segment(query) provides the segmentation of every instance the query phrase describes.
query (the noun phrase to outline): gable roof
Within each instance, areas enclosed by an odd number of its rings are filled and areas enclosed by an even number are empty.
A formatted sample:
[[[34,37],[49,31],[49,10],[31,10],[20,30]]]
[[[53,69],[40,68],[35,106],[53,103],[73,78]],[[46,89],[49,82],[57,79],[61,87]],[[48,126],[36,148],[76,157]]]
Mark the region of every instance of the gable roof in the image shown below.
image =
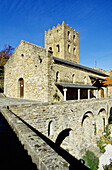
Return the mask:
[[[108,77],[108,75],[101,72],[92,68],[78,64],[76,64],[72,62],[66,61],[66,60],[55,57],[53,57],[54,61],[58,63],[60,63],[74,67],[88,71],[102,76]]]

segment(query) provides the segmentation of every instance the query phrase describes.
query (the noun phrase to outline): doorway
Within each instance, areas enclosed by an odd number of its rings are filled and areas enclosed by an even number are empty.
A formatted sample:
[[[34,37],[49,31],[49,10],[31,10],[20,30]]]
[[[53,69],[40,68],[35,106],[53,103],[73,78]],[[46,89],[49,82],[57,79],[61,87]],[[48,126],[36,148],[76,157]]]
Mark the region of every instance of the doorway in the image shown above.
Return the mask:
[[[20,93],[20,98],[23,98],[24,96],[24,80],[25,79],[21,78],[19,80],[19,87],[20,91],[19,89]]]

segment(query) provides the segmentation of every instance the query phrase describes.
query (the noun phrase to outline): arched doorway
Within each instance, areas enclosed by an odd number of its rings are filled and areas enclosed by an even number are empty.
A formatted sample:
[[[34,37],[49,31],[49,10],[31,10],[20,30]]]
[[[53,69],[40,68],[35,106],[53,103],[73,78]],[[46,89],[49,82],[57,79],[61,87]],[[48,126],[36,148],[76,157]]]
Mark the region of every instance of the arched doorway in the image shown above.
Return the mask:
[[[19,88],[20,98],[23,98],[24,96],[24,80],[25,79],[21,78],[19,80]]]

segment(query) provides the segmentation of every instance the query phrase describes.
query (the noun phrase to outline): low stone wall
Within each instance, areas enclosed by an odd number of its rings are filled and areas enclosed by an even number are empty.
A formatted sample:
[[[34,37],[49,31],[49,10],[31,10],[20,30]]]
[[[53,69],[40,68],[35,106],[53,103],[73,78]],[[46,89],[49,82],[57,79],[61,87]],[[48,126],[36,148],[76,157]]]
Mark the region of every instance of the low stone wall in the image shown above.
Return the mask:
[[[71,128],[72,130],[67,138],[63,141],[62,146],[65,149],[69,150],[69,152],[77,158],[81,158],[88,148],[92,145],[96,144],[96,142],[101,135],[104,130],[105,127],[108,122],[109,113],[110,109],[112,106],[112,98],[104,98],[100,99],[83,100],[77,101],[71,101],[52,103],[46,103],[30,104],[15,106],[10,106],[10,109],[19,116],[26,121],[31,125],[37,129],[42,133],[46,135],[49,133],[49,138],[55,141],[57,137],[61,131],[67,128]]]
[[[59,170],[68,170],[68,163],[60,156],[49,146],[39,137],[33,132],[15,116],[7,109],[5,107],[1,107],[1,112],[9,124],[15,132],[18,137],[18,138],[24,146],[24,147],[28,152],[28,153],[31,157],[32,158],[32,162],[36,164],[38,169],[41,170],[48,170],[52,169]]]

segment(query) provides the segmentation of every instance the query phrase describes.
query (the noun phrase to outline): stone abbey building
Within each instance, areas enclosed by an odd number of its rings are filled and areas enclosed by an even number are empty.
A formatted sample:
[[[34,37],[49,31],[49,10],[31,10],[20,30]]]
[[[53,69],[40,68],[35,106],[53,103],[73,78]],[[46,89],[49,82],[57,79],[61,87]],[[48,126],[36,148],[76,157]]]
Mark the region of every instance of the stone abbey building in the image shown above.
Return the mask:
[[[31,99],[43,102],[53,101],[53,97],[57,90],[57,92],[60,101],[67,100],[74,100],[94,98],[103,97],[108,97],[109,95],[107,86],[102,87],[102,83],[108,75],[99,71],[79,64],[79,33],[74,30],[67,25],[63,21],[62,25],[58,24],[57,27],[53,27],[52,30],[45,31],[45,48],[40,47],[36,45],[22,40],[10,58],[5,65],[4,89],[4,93],[7,97],[18,98]]]

